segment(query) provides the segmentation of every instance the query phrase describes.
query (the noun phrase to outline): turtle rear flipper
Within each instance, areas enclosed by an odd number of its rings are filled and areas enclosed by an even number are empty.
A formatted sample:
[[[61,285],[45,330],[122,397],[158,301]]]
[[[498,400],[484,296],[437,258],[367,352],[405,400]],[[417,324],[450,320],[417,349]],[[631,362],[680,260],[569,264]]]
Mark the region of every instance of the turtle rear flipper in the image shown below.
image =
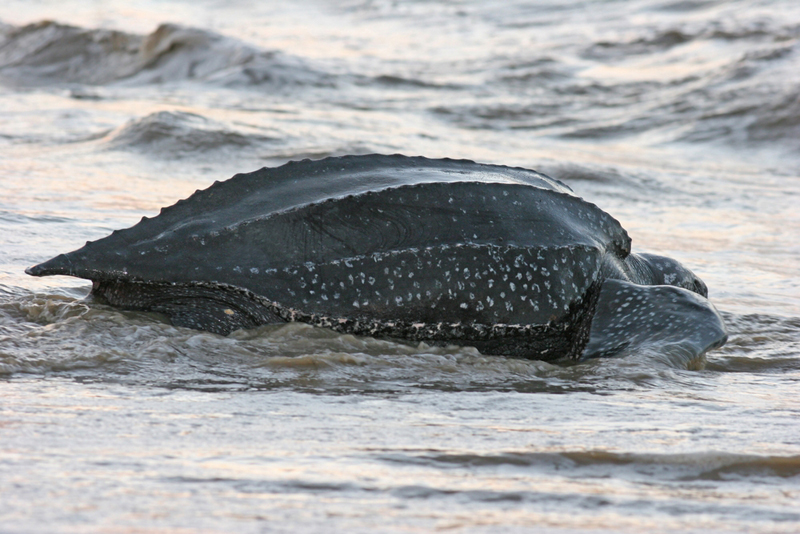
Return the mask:
[[[145,282],[113,280],[94,283],[92,293],[112,305],[132,310],[159,312],[167,316],[173,325],[211,332],[222,335],[227,335],[236,330],[251,328],[265,324],[285,322],[246,290],[220,284],[206,283],[187,283]]]

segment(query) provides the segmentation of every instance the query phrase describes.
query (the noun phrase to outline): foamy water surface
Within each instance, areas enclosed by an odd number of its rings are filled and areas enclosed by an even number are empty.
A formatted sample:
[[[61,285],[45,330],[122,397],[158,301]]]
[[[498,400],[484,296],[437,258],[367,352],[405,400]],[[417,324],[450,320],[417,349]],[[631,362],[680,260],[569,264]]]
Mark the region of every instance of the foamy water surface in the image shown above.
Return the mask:
[[[361,1],[285,3],[211,2],[9,2],[0,7],[0,519],[0,532],[694,532],[797,532],[800,528],[800,277],[800,99],[800,8],[792,1],[736,2],[641,0],[630,2],[399,2]],[[727,345],[694,362],[660,349],[569,366],[485,356],[472,348],[414,346],[339,334],[298,324],[267,326],[222,337],[172,326],[158,315],[121,311],[86,298],[91,286],[81,279],[26,277],[24,268],[133,224],[216,180],[297,159],[372,152],[459,158],[533,168],[560,179],[622,222],[637,250],[675,256],[702,277],[730,332]]]

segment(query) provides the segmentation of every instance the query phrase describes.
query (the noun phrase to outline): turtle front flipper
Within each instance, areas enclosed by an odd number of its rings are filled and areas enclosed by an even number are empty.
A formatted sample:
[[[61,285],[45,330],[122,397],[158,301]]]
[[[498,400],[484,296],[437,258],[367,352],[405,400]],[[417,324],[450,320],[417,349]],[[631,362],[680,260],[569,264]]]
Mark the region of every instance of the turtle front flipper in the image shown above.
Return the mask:
[[[211,332],[222,335],[227,335],[236,330],[251,328],[265,324],[286,322],[271,311],[262,301],[250,292],[237,287],[211,283],[177,283],[110,280],[108,281],[94,282],[92,293],[112,305],[131,310],[157,312],[168,316],[173,325]]]
[[[589,338],[581,359],[612,356],[624,353],[628,354],[653,346],[658,347],[659,352],[676,352],[692,360],[725,343],[727,334],[722,318],[712,304],[705,298],[691,291],[679,287],[663,285],[643,286],[620,280],[606,279],[602,286],[592,322]]]

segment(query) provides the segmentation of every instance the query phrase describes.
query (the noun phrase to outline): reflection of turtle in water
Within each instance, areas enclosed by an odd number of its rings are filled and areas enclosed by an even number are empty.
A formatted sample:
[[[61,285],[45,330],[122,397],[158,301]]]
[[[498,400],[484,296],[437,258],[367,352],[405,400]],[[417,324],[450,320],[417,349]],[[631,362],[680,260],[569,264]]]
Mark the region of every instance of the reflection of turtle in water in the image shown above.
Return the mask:
[[[463,161],[372,155],[297,162],[233,177],[162,210],[160,215],[26,270],[36,276],[64,274],[93,280],[93,293],[122,308],[163,312],[177,325],[226,334],[236,329],[287,321],[301,321],[343,332],[441,344],[473,345],[485,353],[549,360],[610,355],[627,346],[635,347],[650,343],[680,345],[696,356],[725,342],[726,334],[720,317],[706,298],[706,285],[676,261],[656,256],[630,254],[630,237],[614,218],[577,196],[564,184],[535,171]]]

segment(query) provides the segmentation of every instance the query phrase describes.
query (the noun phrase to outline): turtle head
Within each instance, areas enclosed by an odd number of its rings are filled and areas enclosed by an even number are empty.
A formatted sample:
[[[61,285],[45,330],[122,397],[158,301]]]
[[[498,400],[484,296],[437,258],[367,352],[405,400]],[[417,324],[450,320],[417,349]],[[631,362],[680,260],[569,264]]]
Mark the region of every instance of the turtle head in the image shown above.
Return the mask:
[[[639,283],[650,285],[667,285],[679,287],[689,290],[704,297],[708,297],[708,290],[706,284],[690,270],[674,259],[658,255],[642,253],[644,254],[631,254],[624,260],[633,273],[640,279]]]

